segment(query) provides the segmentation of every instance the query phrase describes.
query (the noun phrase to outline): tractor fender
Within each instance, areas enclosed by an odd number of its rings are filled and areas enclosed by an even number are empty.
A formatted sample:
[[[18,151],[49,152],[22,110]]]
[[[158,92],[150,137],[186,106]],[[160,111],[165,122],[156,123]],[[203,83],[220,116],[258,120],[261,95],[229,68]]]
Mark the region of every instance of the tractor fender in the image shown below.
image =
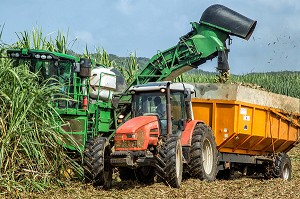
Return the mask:
[[[181,142],[182,146],[191,146],[191,142],[193,133],[195,126],[199,123],[205,123],[201,120],[190,120],[192,121],[188,121],[185,128],[183,132],[182,131]]]

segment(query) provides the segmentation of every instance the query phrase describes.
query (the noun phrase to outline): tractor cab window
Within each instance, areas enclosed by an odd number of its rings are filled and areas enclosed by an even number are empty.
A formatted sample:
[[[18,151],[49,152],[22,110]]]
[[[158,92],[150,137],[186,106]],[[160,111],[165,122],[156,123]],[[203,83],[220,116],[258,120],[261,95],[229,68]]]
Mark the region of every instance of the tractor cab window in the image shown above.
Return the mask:
[[[166,97],[165,93],[159,92],[143,92],[141,93],[136,93],[133,97],[133,109],[132,109],[134,117],[146,115],[158,115],[161,124],[162,133],[166,133],[167,127],[167,120],[166,101]],[[171,92],[171,100],[170,98],[171,105],[172,133],[178,133],[178,131],[182,131],[184,123],[186,119],[184,104],[184,95],[182,92],[178,92],[174,91],[176,92]]]
[[[186,119],[186,117],[184,105],[184,94],[181,92],[172,92],[171,95],[171,108],[172,126],[173,132],[175,132],[178,130],[182,129],[181,126],[183,126],[183,123]]]
[[[166,119],[166,101],[165,94],[160,92],[147,92],[143,93],[139,93],[135,94],[134,99],[133,110],[133,114],[135,117],[150,114],[157,115],[161,119]]]

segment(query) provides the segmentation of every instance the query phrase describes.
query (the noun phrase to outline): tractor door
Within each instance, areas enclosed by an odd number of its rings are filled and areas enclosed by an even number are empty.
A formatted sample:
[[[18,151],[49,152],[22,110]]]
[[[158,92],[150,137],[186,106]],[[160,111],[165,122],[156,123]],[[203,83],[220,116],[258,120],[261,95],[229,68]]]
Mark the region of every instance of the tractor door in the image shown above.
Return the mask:
[[[172,124],[172,134],[178,134],[182,132],[184,130],[187,118],[187,115],[185,109],[185,103],[184,96],[183,92],[179,92],[172,92],[171,95],[171,106]]]

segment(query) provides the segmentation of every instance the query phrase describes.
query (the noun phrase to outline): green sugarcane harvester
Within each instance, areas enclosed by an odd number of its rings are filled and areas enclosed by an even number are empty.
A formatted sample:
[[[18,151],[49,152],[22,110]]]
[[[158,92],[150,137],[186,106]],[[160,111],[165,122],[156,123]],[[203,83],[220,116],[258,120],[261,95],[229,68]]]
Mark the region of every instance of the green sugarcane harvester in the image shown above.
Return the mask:
[[[131,111],[131,95],[118,95],[119,92],[128,93],[129,88],[134,85],[160,81],[172,80],[181,74],[198,66],[218,56],[218,65],[217,70],[224,74],[229,73],[228,56],[229,48],[227,48],[226,43],[231,44],[230,36],[236,36],[248,40],[255,28],[256,22],[222,5],[212,5],[204,11],[199,23],[191,22],[192,30],[180,38],[178,44],[153,56],[141,71],[135,76],[135,80],[126,87],[122,75],[114,69],[110,69],[104,66],[95,64],[89,59],[81,58],[65,54],[43,50],[21,49],[7,50],[7,53],[10,58],[16,60],[24,60],[30,63],[30,69],[34,72],[40,72],[46,78],[56,78],[65,85],[61,90],[66,96],[64,100],[60,98],[55,100],[55,109],[62,119],[58,119],[57,123],[61,126],[60,131],[64,138],[63,144],[66,149],[73,151],[79,150],[84,155],[85,169],[85,174],[87,178],[94,181],[98,185],[104,185],[103,177],[100,175],[112,175],[104,171],[109,167],[109,162],[100,163],[100,167],[94,167],[94,161],[104,161],[105,157],[111,153],[111,148],[114,144],[112,139],[118,126],[117,118],[129,118]],[[91,154],[98,154],[99,146],[104,153],[96,157],[91,157]]]

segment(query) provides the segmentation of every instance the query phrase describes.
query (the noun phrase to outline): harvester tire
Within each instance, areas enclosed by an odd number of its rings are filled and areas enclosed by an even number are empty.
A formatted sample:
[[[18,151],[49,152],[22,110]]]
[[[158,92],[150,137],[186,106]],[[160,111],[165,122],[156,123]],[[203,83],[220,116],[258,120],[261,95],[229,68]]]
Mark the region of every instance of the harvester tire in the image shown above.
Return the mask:
[[[136,178],[140,183],[149,184],[153,184],[154,182],[155,172],[155,168],[151,166],[142,166],[144,167],[140,167],[135,170],[134,171]]]
[[[274,164],[274,169],[273,173],[274,177],[279,178],[281,178],[285,180],[290,180],[292,175],[292,168],[291,161],[289,157],[286,153],[280,153],[276,156]]]
[[[218,159],[217,155],[218,153],[216,145],[215,138],[212,131],[210,127],[202,123],[198,123],[193,132],[190,151],[190,159],[188,163],[189,167],[189,172],[192,177],[197,179],[209,181],[213,181],[216,179],[217,171],[217,165]]]
[[[122,181],[135,180],[135,177],[134,170],[126,167],[120,167],[118,168],[119,174],[119,176]]]
[[[101,186],[106,189],[109,189],[112,185],[112,167],[110,163],[110,158],[111,150],[109,142],[107,138],[101,137],[96,137],[89,140],[88,139],[84,153],[84,171],[86,182],[90,182],[95,186]]]
[[[156,173],[158,176],[158,178],[163,180],[165,184],[175,188],[180,188],[180,185],[182,180],[183,166],[182,153],[182,149],[181,142],[178,136],[175,136],[171,135],[168,139],[164,138],[161,146],[158,151],[158,153],[156,159]]]

